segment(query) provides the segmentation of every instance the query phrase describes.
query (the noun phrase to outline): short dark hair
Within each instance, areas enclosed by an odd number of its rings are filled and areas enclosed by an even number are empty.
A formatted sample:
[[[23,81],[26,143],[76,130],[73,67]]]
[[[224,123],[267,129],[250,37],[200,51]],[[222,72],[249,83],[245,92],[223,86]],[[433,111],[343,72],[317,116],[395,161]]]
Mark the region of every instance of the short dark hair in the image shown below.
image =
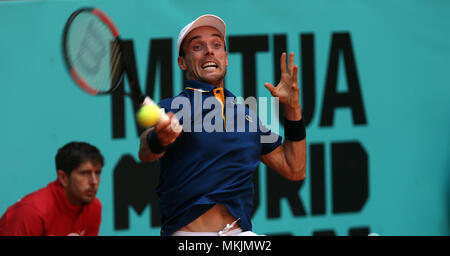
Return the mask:
[[[56,170],[63,170],[70,177],[71,172],[84,162],[90,161],[94,164],[98,164],[103,167],[104,163],[104,159],[98,148],[87,143],[83,142],[70,142],[65,145],[59,149],[55,157]]]
[[[183,47],[184,43],[183,41],[180,47],[179,54],[180,57],[185,57],[185,53]]]

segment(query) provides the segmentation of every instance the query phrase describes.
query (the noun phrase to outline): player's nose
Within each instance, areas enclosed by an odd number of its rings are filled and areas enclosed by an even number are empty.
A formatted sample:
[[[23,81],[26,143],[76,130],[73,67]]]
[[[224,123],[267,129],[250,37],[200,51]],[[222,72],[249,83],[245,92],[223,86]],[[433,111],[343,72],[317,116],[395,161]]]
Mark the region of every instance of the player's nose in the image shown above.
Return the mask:
[[[208,45],[205,47],[205,55],[214,55],[214,50],[212,46]]]
[[[92,175],[91,173],[90,182],[92,185],[98,185],[99,181],[99,177],[94,173]]]

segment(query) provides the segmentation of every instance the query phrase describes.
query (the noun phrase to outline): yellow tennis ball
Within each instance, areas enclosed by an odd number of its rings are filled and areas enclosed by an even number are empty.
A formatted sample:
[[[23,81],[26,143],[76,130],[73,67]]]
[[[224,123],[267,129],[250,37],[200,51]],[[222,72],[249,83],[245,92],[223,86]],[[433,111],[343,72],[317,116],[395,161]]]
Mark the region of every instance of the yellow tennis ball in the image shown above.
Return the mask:
[[[144,106],[140,108],[136,114],[137,121],[140,126],[143,127],[148,127],[156,125],[158,122],[161,114],[159,106],[155,104],[150,104]]]

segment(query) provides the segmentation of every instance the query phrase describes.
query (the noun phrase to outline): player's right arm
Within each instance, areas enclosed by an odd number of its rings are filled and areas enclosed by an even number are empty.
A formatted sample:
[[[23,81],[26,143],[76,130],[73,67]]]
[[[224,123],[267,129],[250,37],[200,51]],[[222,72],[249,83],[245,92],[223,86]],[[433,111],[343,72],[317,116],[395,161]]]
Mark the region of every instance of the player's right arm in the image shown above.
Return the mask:
[[[16,208],[12,208],[8,210],[9,212],[5,213],[0,222],[0,236],[41,236],[45,235],[45,230],[44,221],[39,212],[39,211],[32,207],[27,205],[23,205]]]
[[[177,137],[181,134],[182,130],[177,131],[173,130],[176,125],[179,125],[176,116],[172,113],[167,113],[169,118],[160,122],[154,127],[146,129],[141,135],[140,138],[139,159],[144,162],[151,162],[155,161],[164,155],[165,152],[159,153],[154,153],[151,148],[148,142],[148,136],[150,132],[154,133],[156,135],[159,142],[162,147],[166,147],[175,141]]]

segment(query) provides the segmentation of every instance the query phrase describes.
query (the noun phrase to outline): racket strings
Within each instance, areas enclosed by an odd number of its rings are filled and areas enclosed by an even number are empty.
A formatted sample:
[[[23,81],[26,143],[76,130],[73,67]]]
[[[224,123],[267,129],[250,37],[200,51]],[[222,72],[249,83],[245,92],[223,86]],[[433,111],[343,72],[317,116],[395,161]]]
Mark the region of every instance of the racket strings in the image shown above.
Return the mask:
[[[110,72],[104,72],[102,81],[106,82],[104,84],[105,92],[108,92],[114,88],[114,84],[119,81],[119,76],[121,73],[121,54],[119,48],[119,44],[118,40],[115,40],[110,43],[111,47],[110,56]]]
[[[111,56],[111,82],[118,81],[119,81],[120,77],[122,68],[122,55],[120,50],[120,46],[118,40],[116,40],[112,43]],[[111,86],[115,86],[112,83]]]
[[[122,71],[120,46],[118,40],[106,24],[97,16],[89,12],[82,12],[73,20],[68,31],[66,47],[68,54],[68,59],[77,72],[87,83],[91,87],[102,93],[106,93],[112,90],[117,84],[121,78]]]

